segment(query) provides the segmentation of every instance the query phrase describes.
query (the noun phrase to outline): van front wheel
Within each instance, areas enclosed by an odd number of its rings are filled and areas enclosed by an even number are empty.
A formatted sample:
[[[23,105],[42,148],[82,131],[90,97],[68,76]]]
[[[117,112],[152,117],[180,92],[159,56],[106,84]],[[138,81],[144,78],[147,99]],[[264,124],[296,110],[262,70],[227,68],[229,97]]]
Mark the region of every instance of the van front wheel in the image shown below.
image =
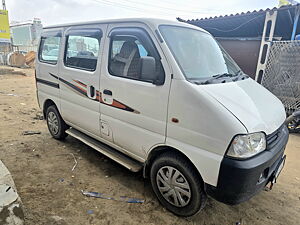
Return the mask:
[[[67,126],[64,121],[61,117],[57,109],[54,105],[52,105],[48,107],[46,113],[46,117],[48,129],[50,133],[55,139],[62,140],[66,138],[67,136],[67,134],[65,132],[68,127]]]
[[[183,158],[181,155],[172,153],[164,153],[158,158],[154,161],[151,167],[150,175],[152,187],[158,199],[164,207],[173,213],[179,216],[185,216],[185,217],[194,215],[200,211],[205,205],[207,197],[203,189],[203,182],[201,178],[189,161]]]

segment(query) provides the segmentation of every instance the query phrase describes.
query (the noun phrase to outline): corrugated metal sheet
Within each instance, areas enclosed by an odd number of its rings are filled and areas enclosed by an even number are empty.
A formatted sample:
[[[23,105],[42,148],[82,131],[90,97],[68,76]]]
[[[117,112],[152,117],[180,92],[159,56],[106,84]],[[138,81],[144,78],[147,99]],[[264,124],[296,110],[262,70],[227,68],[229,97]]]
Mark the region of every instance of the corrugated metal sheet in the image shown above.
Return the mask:
[[[216,37],[239,38],[250,38],[261,37],[262,35],[264,24],[265,19],[265,15],[267,11],[278,11],[276,26],[274,37],[282,37],[282,39],[287,40],[291,37],[293,23],[295,12],[297,5],[288,5],[277,8],[262,10],[250,12],[244,12],[233,15],[234,14],[229,15],[191,20],[184,20],[180,18],[176,18],[180,21],[189,23],[200,27],[208,31]],[[300,23],[298,25],[297,32],[299,35],[300,31]]]
[[[260,44],[260,40],[237,40],[225,39],[221,39],[217,38],[218,41],[222,46],[230,55],[241,68],[244,72],[254,79],[255,77],[256,70],[259,52]]]

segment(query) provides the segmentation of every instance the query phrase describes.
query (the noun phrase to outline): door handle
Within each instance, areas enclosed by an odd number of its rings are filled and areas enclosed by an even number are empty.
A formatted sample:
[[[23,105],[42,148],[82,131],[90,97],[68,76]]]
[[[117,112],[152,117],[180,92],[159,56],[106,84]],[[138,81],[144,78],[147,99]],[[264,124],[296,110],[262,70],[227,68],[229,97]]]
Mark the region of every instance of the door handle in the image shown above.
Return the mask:
[[[95,90],[94,86],[91,85],[90,88],[90,97],[93,98],[94,98],[95,94]]]
[[[107,89],[104,89],[103,94],[112,96],[112,91]]]

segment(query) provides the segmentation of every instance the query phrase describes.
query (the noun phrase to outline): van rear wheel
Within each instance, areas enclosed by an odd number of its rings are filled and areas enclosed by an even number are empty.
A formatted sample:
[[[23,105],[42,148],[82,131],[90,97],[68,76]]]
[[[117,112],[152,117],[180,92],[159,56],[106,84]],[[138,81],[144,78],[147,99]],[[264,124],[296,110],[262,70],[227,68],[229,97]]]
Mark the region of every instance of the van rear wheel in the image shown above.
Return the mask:
[[[60,140],[62,140],[66,138],[67,137],[67,133],[65,132],[68,127],[64,121],[61,117],[57,109],[54,105],[52,105],[48,107],[46,113],[46,117],[48,129],[53,138]]]
[[[189,161],[183,158],[181,155],[172,153],[164,153],[158,158],[152,164],[150,172],[150,176],[152,187],[158,199],[163,206],[170,211],[178,216],[182,216],[186,217],[194,215],[198,213],[205,205],[207,197],[203,189],[203,182],[201,178]]]

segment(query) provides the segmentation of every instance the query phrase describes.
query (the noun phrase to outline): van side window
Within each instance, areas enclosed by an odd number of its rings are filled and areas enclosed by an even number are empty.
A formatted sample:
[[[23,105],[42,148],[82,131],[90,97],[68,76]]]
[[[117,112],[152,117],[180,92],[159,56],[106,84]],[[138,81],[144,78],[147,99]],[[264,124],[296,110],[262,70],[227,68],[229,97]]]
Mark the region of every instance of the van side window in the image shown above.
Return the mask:
[[[97,61],[99,52],[100,38],[97,34],[99,34],[97,32],[92,34],[90,33],[86,33],[79,34],[78,32],[73,34],[72,33],[67,36],[65,55],[65,66],[80,69],[91,71],[95,71],[97,65]]]
[[[108,68],[110,74],[114,76],[137,80],[148,82],[154,82],[155,79],[162,75],[164,80],[164,71],[160,59],[156,50],[152,42],[148,44],[147,40],[143,40],[137,36],[132,34],[128,33],[128,35],[121,34],[111,36],[110,48]],[[142,68],[142,62],[144,58],[148,58],[150,57],[154,58],[155,62],[153,63],[155,71],[151,74],[143,77]],[[157,54],[153,54],[154,51]]]
[[[40,46],[38,57],[41,62],[52,64],[56,64],[58,59],[59,53],[60,43],[61,37],[41,37],[41,41]]]
[[[112,45],[112,56],[114,57],[118,54],[120,54],[121,48],[126,40],[114,40],[112,43],[113,47]],[[135,40],[135,44],[137,45],[140,56],[147,56],[148,54],[147,50],[144,47],[138,40]]]

